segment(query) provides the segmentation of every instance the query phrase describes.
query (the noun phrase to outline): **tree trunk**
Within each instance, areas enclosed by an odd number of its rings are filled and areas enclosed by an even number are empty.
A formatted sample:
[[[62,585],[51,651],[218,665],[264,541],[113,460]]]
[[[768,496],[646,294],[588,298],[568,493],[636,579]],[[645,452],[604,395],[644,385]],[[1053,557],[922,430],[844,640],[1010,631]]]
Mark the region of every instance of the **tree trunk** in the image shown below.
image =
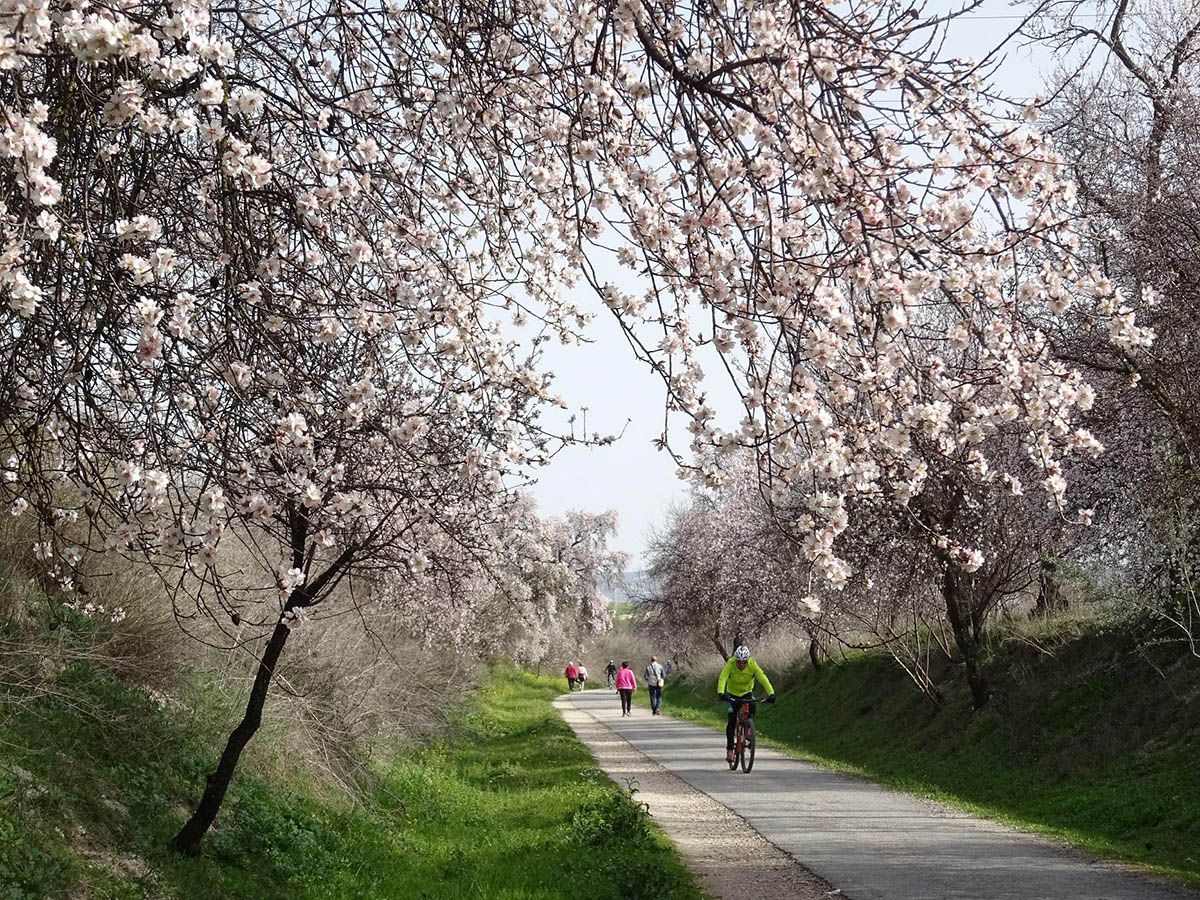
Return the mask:
[[[947,614],[956,643],[963,657],[967,682],[972,695],[974,709],[979,710],[986,704],[991,695],[991,690],[983,671],[981,658],[980,635],[971,628],[972,617],[964,609],[964,587],[959,573],[952,563],[947,562],[943,584],[943,594]]]
[[[714,626],[711,638],[714,645],[723,660],[727,660],[732,654],[726,650],[720,639],[720,623]]]
[[[261,724],[264,705],[277,663],[290,633],[288,626],[280,622],[275,628],[265,648],[253,684],[243,719],[231,734],[215,770],[207,776],[205,790],[193,815],[169,843],[170,848],[186,856],[195,857],[199,855],[202,841],[215,820],[220,809],[242,752]]]
[[[820,659],[821,653],[821,646],[818,640],[815,636],[810,636],[809,653],[811,663],[814,671],[819,670],[821,663]]]
[[[1051,613],[1065,608],[1065,604],[1057,575],[1057,566],[1056,561],[1048,557],[1044,557],[1040,560],[1039,573],[1039,590],[1032,616],[1045,616]]]

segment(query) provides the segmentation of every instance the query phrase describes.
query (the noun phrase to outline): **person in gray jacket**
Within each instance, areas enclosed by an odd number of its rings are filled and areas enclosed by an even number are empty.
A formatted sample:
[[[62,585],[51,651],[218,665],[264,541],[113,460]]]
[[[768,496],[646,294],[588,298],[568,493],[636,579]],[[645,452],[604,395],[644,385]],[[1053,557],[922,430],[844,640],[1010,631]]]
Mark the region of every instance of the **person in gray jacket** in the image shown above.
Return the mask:
[[[665,672],[662,666],[657,661],[657,657],[653,656],[644,671],[644,679],[648,688],[652,712],[655,717],[661,714],[662,689],[665,679]]]

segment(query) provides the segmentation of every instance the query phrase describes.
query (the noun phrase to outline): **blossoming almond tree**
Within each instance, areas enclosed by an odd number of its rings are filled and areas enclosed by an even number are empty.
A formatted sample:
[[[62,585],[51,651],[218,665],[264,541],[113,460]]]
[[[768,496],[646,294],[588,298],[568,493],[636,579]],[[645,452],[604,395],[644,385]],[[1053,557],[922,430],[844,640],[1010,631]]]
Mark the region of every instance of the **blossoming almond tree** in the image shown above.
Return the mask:
[[[832,545],[848,524],[844,503],[850,494],[909,504],[947,456],[994,482],[1007,474],[989,461],[988,440],[994,434],[1020,434],[1053,505],[1067,512],[1063,456],[1096,445],[1070,423],[1093,396],[1078,374],[1054,360],[1038,326],[1086,293],[1115,324],[1114,340],[1133,350],[1150,339],[1126,315],[1116,288],[1077,265],[1072,185],[1050,143],[993,101],[977,66],[938,55],[944,22],[886,4],[760,4],[742,16],[709,6],[620,2],[609,7],[595,28],[593,104],[600,140],[590,165],[593,211],[631,243],[622,259],[648,283],[641,296],[597,284],[647,360],[665,377],[673,405],[691,418],[696,466],[711,480],[719,479],[717,450],[746,445],[765,451],[765,475],[779,498],[798,486],[807,502],[793,522],[817,568],[836,583],[849,575]],[[737,383],[747,411],[740,427],[722,430],[702,388],[707,347]],[[937,535],[925,524],[950,559],[968,570],[982,563],[980,548]]]
[[[390,582],[382,602],[402,611],[417,632],[428,640],[443,642],[466,654],[486,658],[506,658],[527,666],[542,666],[553,658],[576,655],[582,645],[612,625],[609,601],[601,592],[601,585],[621,576],[627,557],[607,546],[616,526],[615,514],[572,511],[561,517],[542,518],[531,501],[524,497],[510,508],[501,534],[495,536],[496,552],[472,569],[458,571],[452,584],[432,573],[430,578]],[[438,598],[454,597],[452,605]]]
[[[226,645],[255,652],[259,662],[243,719],[231,735],[194,814],[172,844],[194,855],[217,813],[243,748],[258,728],[267,691],[290,632],[337,596],[361,597],[365,577],[473,566],[492,552],[507,502],[506,476],[545,457],[551,440],[536,424],[538,406],[551,399],[533,351],[505,338],[495,312],[540,320],[546,333],[570,339],[583,314],[552,299],[561,252],[553,224],[560,185],[534,192],[520,170],[529,160],[519,129],[538,124],[509,82],[515,63],[491,38],[488,10],[310,3],[209,8],[204,2],[0,5],[0,115],[4,229],[1,423],[11,454],[5,486],[14,513],[36,515],[44,533],[38,549],[66,589],[87,578],[89,551],[120,552],[141,559],[161,575],[181,624],[206,640],[221,640],[205,622],[226,628]]]
[[[747,454],[729,466],[720,488],[694,491],[687,505],[674,511],[667,525],[651,545],[649,579],[654,589],[643,599],[647,625],[668,644],[679,647],[689,642],[711,645],[725,660],[739,643],[752,642],[772,628],[791,625],[805,629],[814,639],[822,602],[813,593],[825,586],[819,578],[814,586],[808,562],[776,524],[762,496],[754,460]]]
[[[1200,456],[1200,395],[1195,377],[1198,267],[1197,236],[1200,117],[1200,6],[1192,0],[1170,0],[1133,4],[1119,0],[1091,5],[1046,0],[1027,30],[1067,63],[1045,112],[1080,188],[1081,206],[1090,218],[1084,248],[1104,274],[1128,294],[1139,319],[1155,331],[1155,341],[1148,351],[1133,356],[1079,320],[1052,333],[1057,354],[1083,368],[1102,389],[1093,427],[1112,450],[1092,484],[1102,498],[1101,533],[1077,553],[1085,562],[1124,582],[1139,605],[1143,602],[1194,647],[1194,622],[1200,615],[1195,592],[1195,476]]]
[[[988,88],[986,67],[943,55],[948,20],[892,4],[766,2],[747,9],[620,0],[606,6],[589,32],[591,72],[582,82],[594,139],[575,156],[576,181],[588,185],[590,232],[609,243],[627,242],[617,255],[643,285],[637,290],[591,277],[640,354],[663,378],[671,406],[688,418],[691,456],[676,447],[679,459],[710,483],[718,483],[729,450],[754,448],[779,525],[797,541],[820,577],[837,587],[852,575],[837,542],[862,510],[866,524],[880,504],[922,534],[946,573],[948,604],[959,607],[960,581],[1001,552],[981,526],[989,504],[1036,489],[1063,522],[1089,518],[1067,502],[1068,458],[1100,451],[1099,442],[1076,422],[1094,400],[1094,391],[1053,353],[1045,331],[1077,303],[1108,325],[1113,343],[1132,356],[1152,341],[1120,290],[1082,259],[1075,229],[1075,188],[1050,142],[1023,121],[1029,111],[1004,103]],[[705,387],[712,370],[730,376],[746,408],[740,424],[723,423]]]

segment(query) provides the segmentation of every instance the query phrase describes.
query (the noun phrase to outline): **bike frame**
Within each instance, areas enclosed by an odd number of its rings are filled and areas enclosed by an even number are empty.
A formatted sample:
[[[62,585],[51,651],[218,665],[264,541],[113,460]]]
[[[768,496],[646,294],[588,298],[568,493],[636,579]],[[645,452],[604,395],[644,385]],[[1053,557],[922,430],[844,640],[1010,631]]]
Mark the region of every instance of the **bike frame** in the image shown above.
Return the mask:
[[[737,718],[735,729],[735,750],[740,751],[744,740],[745,723],[749,720],[754,718],[756,714],[757,701],[755,697],[750,699],[738,701]]]
[[[753,763],[752,758],[748,766],[743,763],[746,746],[747,723],[752,723],[755,717],[759,699],[751,695],[745,698],[737,698],[732,701],[735,705],[734,762],[730,764],[731,771],[739,765],[743,765],[743,771],[748,772]]]

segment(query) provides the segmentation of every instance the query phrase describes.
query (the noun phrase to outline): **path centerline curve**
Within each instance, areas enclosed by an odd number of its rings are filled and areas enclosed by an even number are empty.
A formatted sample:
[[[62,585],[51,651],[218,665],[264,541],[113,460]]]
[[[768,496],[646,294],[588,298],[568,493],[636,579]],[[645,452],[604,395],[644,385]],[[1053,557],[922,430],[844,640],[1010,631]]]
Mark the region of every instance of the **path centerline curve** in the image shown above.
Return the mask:
[[[774,845],[852,900],[1200,900],[1200,894],[1162,882],[1120,865],[1096,859],[1065,844],[810,764],[760,746],[752,774],[731,773],[723,762],[724,735],[714,730],[635,708],[632,718],[621,718],[617,696],[601,689],[560,697],[560,707],[568,705],[586,713],[658,765],[733,812]]]

